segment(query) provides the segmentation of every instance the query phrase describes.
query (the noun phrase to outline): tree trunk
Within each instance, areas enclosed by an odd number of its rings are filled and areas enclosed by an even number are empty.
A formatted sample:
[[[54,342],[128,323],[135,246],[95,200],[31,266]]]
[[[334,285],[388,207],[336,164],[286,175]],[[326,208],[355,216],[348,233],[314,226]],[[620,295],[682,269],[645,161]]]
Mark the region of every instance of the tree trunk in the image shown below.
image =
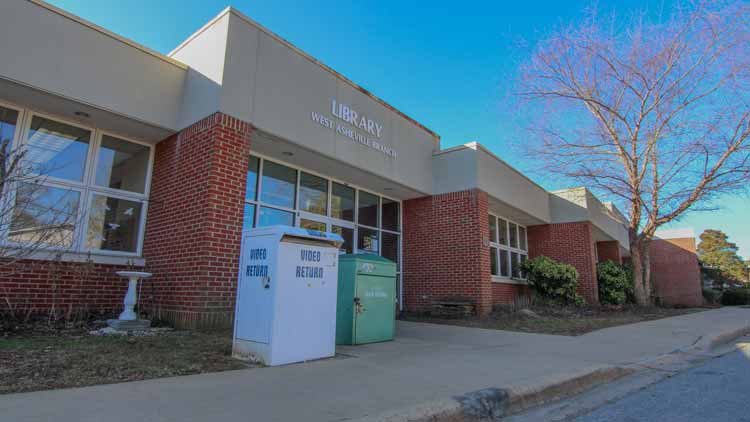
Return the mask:
[[[650,261],[648,255],[648,243],[640,239],[637,232],[629,229],[631,261],[633,269],[634,289],[634,294],[637,306],[647,306],[651,305],[650,270]]]

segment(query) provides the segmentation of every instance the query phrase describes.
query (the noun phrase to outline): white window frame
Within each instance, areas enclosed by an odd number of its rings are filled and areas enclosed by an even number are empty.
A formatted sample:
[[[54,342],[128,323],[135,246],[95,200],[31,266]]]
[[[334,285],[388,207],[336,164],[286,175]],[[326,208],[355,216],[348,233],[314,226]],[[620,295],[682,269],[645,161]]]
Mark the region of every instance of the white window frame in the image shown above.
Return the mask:
[[[505,217],[492,213],[488,213],[488,227],[489,225],[489,218],[493,217],[496,219],[495,238],[495,242],[489,237],[489,249],[491,253],[495,249],[498,271],[497,275],[491,274],[491,280],[498,283],[517,284],[527,284],[527,279],[524,277],[513,277],[512,266],[512,253],[518,253],[518,266],[522,261],[522,255],[528,259],[528,227]],[[504,220],[506,223],[506,237],[507,245],[499,243],[500,225],[498,220]],[[508,252],[507,264],[508,272],[508,276],[502,276],[501,254],[500,250],[504,250]],[[512,223],[516,226],[516,234],[518,247],[510,247],[510,227]],[[525,237],[524,242],[521,242],[520,232],[519,228],[523,228]],[[520,248],[522,243],[526,243],[526,250]]]
[[[301,219],[315,220],[325,223],[328,230],[333,226],[338,226],[353,229],[352,243],[354,253],[372,253],[358,248],[359,227],[378,231],[378,255],[382,256],[383,238],[382,233],[390,233],[398,236],[397,252],[398,256],[397,275],[399,282],[399,307],[403,310],[403,282],[401,277],[403,262],[403,202],[399,200],[386,195],[362,188],[344,181],[291,164],[283,160],[254,152],[249,155],[259,158],[258,175],[256,198],[252,200],[245,198],[244,204],[251,204],[255,206],[255,214],[253,218],[253,227],[257,226],[260,208],[265,207],[272,208],[293,213],[295,226],[299,226]],[[297,172],[295,197],[294,199],[295,205],[294,209],[264,203],[261,201],[263,172],[265,161],[270,161],[293,169]],[[315,214],[300,210],[300,184],[302,172],[322,178],[328,181],[327,204],[326,215]],[[353,221],[338,219],[331,216],[332,210],[331,204],[333,184],[334,182],[354,189],[355,195]],[[378,216],[377,227],[358,224],[359,210],[359,192],[365,192],[378,197]],[[398,231],[382,229],[382,203],[384,198],[395,202],[399,204]]]
[[[17,124],[12,147],[14,151],[26,144],[32,120],[36,116],[86,130],[91,132],[86,160],[86,168],[81,181],[73,181],[45,175],[41,185],[79,192],[78,215],[72,243],[70,247],[47,246],[40,248],[40,252],[63,252],[63,260],[80,261],[78,256],[83,255],[130,258],[142,258],[146,221],[153,169],[155,149],[151,144],[63,117],[0,101],[0,106],[19,111],[19,119]],[[138,241],[135,252],[115,251],[87,248],[85,243],[89,223],[91,202],[94,194],[117,198],[141,203],[141,213],[138,225]],[[103,135],[144,146],[150,150],[146,171],[144,193],[138,193],[95,185],[95,179],[101,143]],[[9,241],[7,229],[0,234],[0,242],[7,247],[18,248],[28,247],[24,243]],[[16,186],[8,186],[9,192],[5,196],[8,201],[15,201]],[[9,228],[11,220],[3,222],[3,226]],[[10,214],[7,219],[13,219]]]

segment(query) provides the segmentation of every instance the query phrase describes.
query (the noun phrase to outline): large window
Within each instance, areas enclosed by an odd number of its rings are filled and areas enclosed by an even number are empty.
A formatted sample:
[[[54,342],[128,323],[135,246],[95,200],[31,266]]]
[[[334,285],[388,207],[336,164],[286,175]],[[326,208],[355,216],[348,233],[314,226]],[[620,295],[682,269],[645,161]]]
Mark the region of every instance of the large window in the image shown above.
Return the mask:
[[[491,275],[500,282],[503,278],[521,280],[525,278],[520,269],[520,264],[528,258],[527,245],[526,228],[501,217],[489,214],[490,265]]]
[[[13,211],[4,225],[9,230],[0,234],[5,242],[21,247],[31,245],[71,252],[138,256],[141,250],[153,147],[89,127],[24,110],[16,110],[0,105],[0,138],[13,141],[13,152],[24,156],[24,163],[15,175],[16,180],[3,195],[14,205]]]
[[[243,228],[277,225],[289,225],[317,231],[329,231],[339,234],[344,238],[341,253],[368,253],[379,254],[395,262],[400,273],[401,259],[401,202],[369,192],[275,161],[251,155],[248,168]]]

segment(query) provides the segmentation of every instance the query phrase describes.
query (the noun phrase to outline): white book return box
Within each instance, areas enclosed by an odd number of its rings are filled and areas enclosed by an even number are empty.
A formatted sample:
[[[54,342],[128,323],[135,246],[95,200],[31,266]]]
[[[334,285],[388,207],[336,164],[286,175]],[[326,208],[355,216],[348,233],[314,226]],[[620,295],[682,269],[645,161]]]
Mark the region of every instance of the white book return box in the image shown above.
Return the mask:
[[[344,240],[339,235],[286,226],[274,226],[243,231],[236,303],[233,345],[233,357],[245,360],[258,361],[270,366],[279,365],[329,357],[335,355],[335,342],[338,264],[339,248]]]

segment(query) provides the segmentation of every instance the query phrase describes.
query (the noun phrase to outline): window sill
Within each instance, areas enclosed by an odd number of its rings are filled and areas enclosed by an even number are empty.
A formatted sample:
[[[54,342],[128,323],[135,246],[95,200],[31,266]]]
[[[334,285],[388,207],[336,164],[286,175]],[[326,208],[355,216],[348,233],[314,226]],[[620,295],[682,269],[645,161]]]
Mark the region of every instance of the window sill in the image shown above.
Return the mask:
[[[59,259],[63,262],[84,263],[89,261],[95,264],[113,265],[145,267],[145,259],[141,257],[99,253],[93,254],[74,252],[63,252],[44,250],[38,250],[22,258],[24,259],[46,261],[53,261]]]
[[[509,284],[518,285],[528,285],[528,284],[527,280],[523,279],[511,278],[499,276],[491,276],[491,281],[495,283]]]

